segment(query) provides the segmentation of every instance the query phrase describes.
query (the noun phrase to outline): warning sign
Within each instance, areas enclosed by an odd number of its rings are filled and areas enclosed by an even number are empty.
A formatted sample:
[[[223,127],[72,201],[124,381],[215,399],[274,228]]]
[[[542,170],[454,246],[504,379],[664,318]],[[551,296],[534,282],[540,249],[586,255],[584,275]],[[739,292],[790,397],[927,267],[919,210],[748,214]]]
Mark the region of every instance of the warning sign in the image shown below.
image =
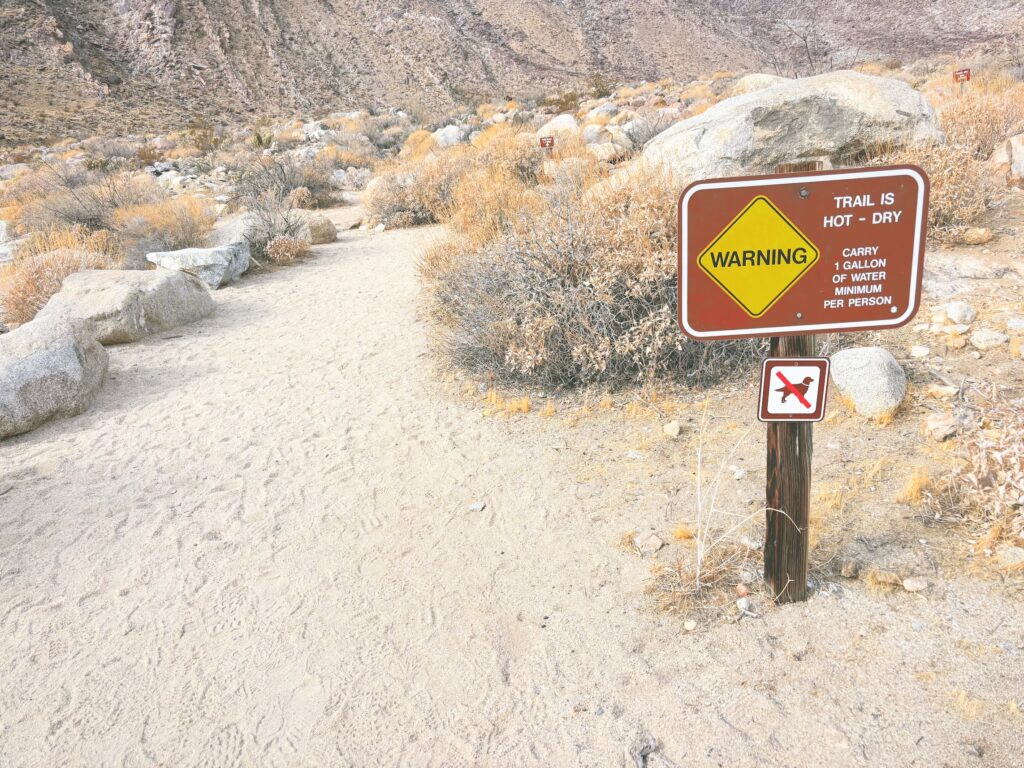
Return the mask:
[[[763,364],[758,416],[762,422],[779,421],[819,421],[824,417],[828,379],[829,362],[827,358],[767,358]]]
[[[698,265],[751,317],[759,317],[781,297],[818,259],[819,251],[765,196],[757,196],[746,207],[698,257]]]
[[[971,71],[968,67],[963,69],[955,70],[954,73],[954,82],[962,84],[971,80]]]
[[[911,165],[698,181],[685,190],[679,201],[678,279],[679,323],[684,333],[699,340],[811,334],[818,332],[875,330],[900,327],[913,319],[920,302],[929,183],[924,171]]]

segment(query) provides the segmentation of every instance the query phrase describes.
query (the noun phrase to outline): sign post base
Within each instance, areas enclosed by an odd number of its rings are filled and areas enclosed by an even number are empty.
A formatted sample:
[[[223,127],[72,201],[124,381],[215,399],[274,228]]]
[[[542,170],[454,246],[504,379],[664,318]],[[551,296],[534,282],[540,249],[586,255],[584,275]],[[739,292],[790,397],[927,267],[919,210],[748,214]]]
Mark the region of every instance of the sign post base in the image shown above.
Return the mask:
[[[807,599],[808,536],[813,423],[809,422],[771,422],[767,427],[766,533],[764,547],[764,579],[777,603],[799,602]],[[784,337],[772,337],[770,343],[770,357],[812,357],[815,337],[808,335]]]

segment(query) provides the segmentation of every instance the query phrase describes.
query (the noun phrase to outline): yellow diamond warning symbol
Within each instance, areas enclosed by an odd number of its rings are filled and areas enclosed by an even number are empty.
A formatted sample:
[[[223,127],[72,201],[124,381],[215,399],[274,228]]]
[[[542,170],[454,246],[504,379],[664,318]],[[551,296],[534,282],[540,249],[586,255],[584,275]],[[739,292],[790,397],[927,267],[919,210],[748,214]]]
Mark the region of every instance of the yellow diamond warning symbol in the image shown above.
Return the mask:
[[[698,265],[750,316],[759,317],[790,289],[818,260],[819,252],[788,218],[777,209],[766,196],[756,196],[743,210],[712,242],[698,257]]]

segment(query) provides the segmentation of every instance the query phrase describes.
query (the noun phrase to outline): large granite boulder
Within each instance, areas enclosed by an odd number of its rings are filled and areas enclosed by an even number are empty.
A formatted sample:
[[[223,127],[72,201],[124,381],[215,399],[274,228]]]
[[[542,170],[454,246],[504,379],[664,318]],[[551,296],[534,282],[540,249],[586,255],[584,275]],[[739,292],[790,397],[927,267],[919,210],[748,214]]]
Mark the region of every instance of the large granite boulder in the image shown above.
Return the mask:
[[[579,131],[579,125],[575,117],[570,114],[561,114],[551,119],[545,123],[537,130],[537,134],[543,137],[556,135],[560,134],[565,135],[576,135]]]
[[[90,406],[107,370],[108,355],[86,326],[58,315],[35,319],[6,334],[0,335],[0,439],[26,432],[53,418],[74,416],[83,412]]]
[[[149,253],[146,257],[148,261],[163,268],[187,272],[196,276],[212,289],[216,289],[237,279],[247,270],[250,264],[250,248],[247,242],[236,242],[211,248],[191,248],[175,251]]]
[[[874,146],[899,146],[942,139],[933,110],[923,95],[901,80],[871,76],[851,71],[838,71],[803,79],[783,81],[755,91],[723,100],[698,116],[683,120],[653,138],[644,148],[643,158],[669,167],[685,180],[774,172],[778,164],[826,157],[835,165],[844,165],[857,158],[860,153]]]
[[[206,285],[193,275],[174,270],[158,269],[149,271],[123,270],[88,270],[72,274],[65,278],[61,291],[53,296],[38,316],[63,315],[87,324],[98,341],[104,344],[131,343],[149,334],[161,332],[198,320],[213,312],[215,303]]]
[[[899,363],[886,349],[879,347],[863,347],[840,350],[830,357],[830,372],[832,380],[839,391],[859,414],[876,419],[887,419],[898,409],[907,392],[907,377]]]

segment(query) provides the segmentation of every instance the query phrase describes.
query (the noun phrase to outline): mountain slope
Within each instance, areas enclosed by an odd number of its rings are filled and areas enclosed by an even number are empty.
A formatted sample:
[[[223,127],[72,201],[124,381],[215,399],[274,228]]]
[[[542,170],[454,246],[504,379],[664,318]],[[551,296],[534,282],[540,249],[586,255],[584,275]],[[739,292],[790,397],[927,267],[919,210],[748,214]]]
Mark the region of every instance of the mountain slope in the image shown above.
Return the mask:
[[[668,77],[681,78],[720,69],[772,68],[797,70],[806,65],[797,35],[812,33],[819,60],[943,51],[994,40],[1019,16],[1020,2],[995,0],[979,8],[961,0],[902,0],[880,10],[869,2],[838,3],[708,0],[683,3],[672,0],[318,0],[6,0],[0,10],[0,107],[8,117],[3,128],[8,141],[105,127],[122,130],[178,127],[194,113],[225,120],[253,113],[397,105],[426,108],[449,107],[481,97],[513,95],[578,85],[597,72],[622,81]]]

